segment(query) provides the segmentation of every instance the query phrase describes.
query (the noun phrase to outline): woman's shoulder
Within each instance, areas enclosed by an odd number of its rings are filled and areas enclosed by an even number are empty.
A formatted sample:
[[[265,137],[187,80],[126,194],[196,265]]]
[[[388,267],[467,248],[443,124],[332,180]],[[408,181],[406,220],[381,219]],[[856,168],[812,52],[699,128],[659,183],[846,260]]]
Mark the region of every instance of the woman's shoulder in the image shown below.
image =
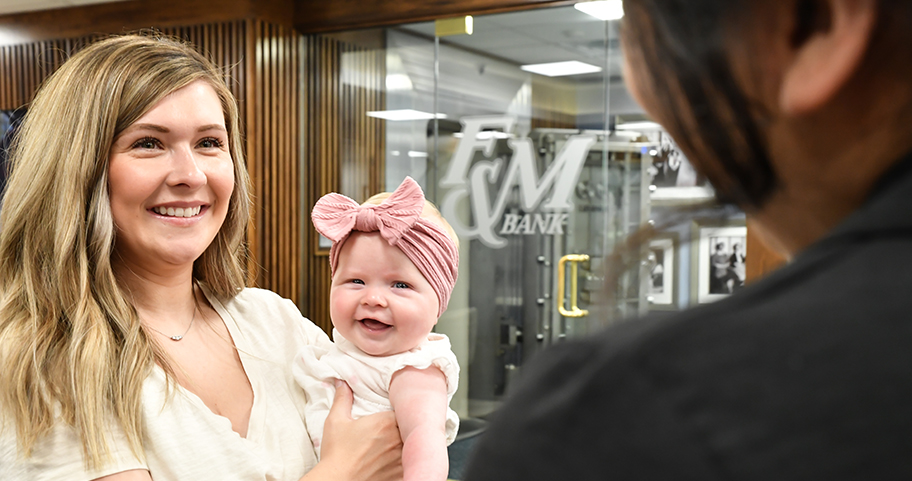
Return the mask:
[[[283,313],[287,314],[290,313],[301,315],[300,311],[292,301],[270,290],[266,289],[251,287],[242,288],[233,298],[221,300],[221,302],[228,311],[257,315],[265,315]]]
[[[271,338],[276,336],[293,339],[307,344],[328,342],[328,338],[324,332],[303,315],[297,306],[290,300],[270,290],[258,288],[249,287],[241,290],[232,299],[216,300],[212,304],[219,304],[227,315],[226,322],[233,322],[237,329],[243,331],[253,337],[264,337]],[[208,296],[212,302],[212,296]]]

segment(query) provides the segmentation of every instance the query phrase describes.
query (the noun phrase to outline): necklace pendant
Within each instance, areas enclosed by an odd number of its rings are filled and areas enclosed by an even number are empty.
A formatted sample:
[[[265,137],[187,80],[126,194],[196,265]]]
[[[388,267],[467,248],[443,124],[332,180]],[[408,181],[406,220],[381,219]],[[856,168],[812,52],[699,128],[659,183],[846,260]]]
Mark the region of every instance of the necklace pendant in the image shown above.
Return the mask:
[[[170,336],[170,339],[173,341],[180,341],[183,337],[183,335],[173,335],[175,336]]]

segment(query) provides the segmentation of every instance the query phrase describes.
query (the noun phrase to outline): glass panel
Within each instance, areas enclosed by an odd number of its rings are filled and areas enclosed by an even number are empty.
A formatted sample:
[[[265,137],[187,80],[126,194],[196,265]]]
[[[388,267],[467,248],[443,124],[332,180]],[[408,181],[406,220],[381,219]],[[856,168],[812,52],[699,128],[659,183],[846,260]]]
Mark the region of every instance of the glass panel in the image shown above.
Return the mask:
[[[434,23],[407,25],[400,29],[403,33],[433,39],[433,67],[438,73],[430,105],[442,118],[429,121],[427,144],[432,166],[425,180],[434,200],[459,234],[463,245],[458,298],[437,328],[452,338],[468,340],[465,359],[467,416],[483,416],[495,409],[527,361],[543,348],[569,337],[582,336],[627,312],[639,312],[646,300],[638,288],[638,276],[623,276],[621,303],[610,303],[604,273],[606,252],[642,222],[640,147],[610,134],[609,104],[614,102],[641,117],[640,110],[623,89],[612,87],[621,80],[616,54],[615,24],[596,19],[569,7],[476,17],[473,35],[434,37]],[[530,72],[525,65],[568,60],[588,65],[593,72],[566,76],[567,66],[554,77]]]
[[[473,34],[436,36],[434,21],[384,29],[385,111],[368,114],[386,118],[385,190],[393,190],[407,175],[416,179],[460,235],[460,276],[447,311],[436,328],[449,336],[462,366],[461,385],[451,405],[465,419],[482,417],[495,410],[527,361],[548,346],[571,337],[585,336],[615,321],[653,311],[672,311],[717,295],[722,284],[710,282],[713,254],[708,245],[723,244],[729,251],[742,240],[743,215],[696,207],[712,198],[712,190],[691,168],[670,137],[646,116],[624,87],[616,21],[602,21],[568,6],[475,17]],[[529,71],[529,64],[569,61],[586,64],[595,71],[568,75],[566,63],[555,77]],[[627,240],[649,222],[660,228],[654,240],[627,246]],[[689,221],[694,211],[703,216],[702,224]],[[729,275],[725,286],[738,285]],[[723,270],[737,274],[738,266]]]

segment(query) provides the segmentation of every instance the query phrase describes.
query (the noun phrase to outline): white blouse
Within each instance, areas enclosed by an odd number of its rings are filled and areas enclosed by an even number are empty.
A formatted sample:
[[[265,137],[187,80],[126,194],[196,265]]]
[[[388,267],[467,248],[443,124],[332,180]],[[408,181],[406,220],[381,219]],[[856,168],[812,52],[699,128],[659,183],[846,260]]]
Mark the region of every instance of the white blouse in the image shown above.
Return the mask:
[[[166,376],[157,365],[144,383],[142,395],[143,437],[144,460],[138,460],[132,455],[120,429],[112,427],[110,444],[112,461],[100,470],[85,471],[81,445],[70,427],[58,425],[51,436],[41,442],[30,458],[23,460],[17,453],[15,432],[7,428],[0,435],[0,479],[7,481],[56,479],[87,480],[131,469],[148,469],[154,481],[226,479],[241,480],[297,480],[316,465],[317,458],[302,417],[307,398],[294,381],[291,367],[299,350],[306,345],[331,346],[331,341],[321,329],[303,317],[292,302],[266,290],[250,288],[223,304],[203,288],[208,300],[224,321],[233,339],[254,394],[254,399],[246,439],[233,431],[229,420],[212,412],[196,395],[172,382],[170,396],[166,395]]]

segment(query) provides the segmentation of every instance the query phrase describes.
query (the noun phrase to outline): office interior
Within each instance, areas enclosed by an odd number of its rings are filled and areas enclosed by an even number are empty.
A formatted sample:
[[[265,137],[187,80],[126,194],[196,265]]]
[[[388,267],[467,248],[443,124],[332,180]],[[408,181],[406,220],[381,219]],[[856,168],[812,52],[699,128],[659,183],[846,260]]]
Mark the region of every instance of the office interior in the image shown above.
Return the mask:
[[[330,331],[328,243],[311,228],[309,210],[323,193],[340,192],[360,202],[375,193],[394,189],[407,175],[415,179],[460,235],[460,279],[436,330],[449,335],[463,371],[452,406],[463,420],[460,441],[476,436],[522,374],[522,367],[541,350],[569,338],[588,335],[609,324],[653,312],[673,312],[698,303],[713,302],[776,268],[783,261],[755,240],[742,211],[713,205],[713,188],[695,173],[672,139],[644,113],[625,86],[617,11],[602,19],[586,9],[595,2],[513,0],[405,1],[216,0],[25,0],[5,2],[0,18],[0,130],[7,129],[10,112],[27,104],[39,85],[70,54],[97,37],[149,29],[188,39],[222,68],[240,105],[248,167],[253,181],[254,215],[248,230],[248,284],[270,289],[294,301],[306,317]],[[648,224],[658,234],[618,260],[627,239]]]

